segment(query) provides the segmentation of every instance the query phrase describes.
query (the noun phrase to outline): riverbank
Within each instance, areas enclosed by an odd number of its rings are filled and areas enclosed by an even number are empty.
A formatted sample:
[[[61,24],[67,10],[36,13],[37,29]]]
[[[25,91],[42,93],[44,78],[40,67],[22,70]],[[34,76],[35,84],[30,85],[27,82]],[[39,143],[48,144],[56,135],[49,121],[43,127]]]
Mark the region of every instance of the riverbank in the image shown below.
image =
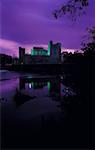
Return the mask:
[[[34,64],[30,65],[15,65],[5,66],[1,67],[1,69],[5,69],[10,71],[25,72],[38,73],[36,72],[43,73],[49,73],[47,72],[52,73],[58,73],[56,72],[60,73],[62,68],[62,65],[60,64]]]
[[[79,69],[79,66],[77,66],[74,64],[69,64],[65,63],[67,64],[38,64],[24,65],[11,65],[1,66],[0,69],[3,70],[15,71],[19,72],[23,72],[38,73],[47,73],[54,74],[52,73],[56,74],[54,73],[58,74],[57,73],[59,74],[63,72],[65,70],[69,71],[70,70],[72,69],[73,70],[78,67]]]

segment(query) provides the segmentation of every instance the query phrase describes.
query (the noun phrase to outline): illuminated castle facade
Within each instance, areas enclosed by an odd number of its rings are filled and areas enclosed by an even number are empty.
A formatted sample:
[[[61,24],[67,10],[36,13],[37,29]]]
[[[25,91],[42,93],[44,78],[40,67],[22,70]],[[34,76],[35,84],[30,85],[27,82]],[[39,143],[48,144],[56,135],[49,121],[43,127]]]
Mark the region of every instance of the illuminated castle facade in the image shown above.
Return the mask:
[[[25,49],[20,47],[19,48],[19,60],[20,64],[37,64],[41,63],[39,64],[45,63],[45,64],[47,63],[56,64],[61,62],[61,44],[59,43],[53,44],[53,43],[51,40],[48,44],[48,50],[43,49],[45,48],[39,47],[33,47],[32,51],[31,49],[31,54],[29,55],[30,54],[25,54]]]
[[[51,63],[60,63],[61,59],[61,44],[59,43],[53,44],[53,43],[51,40],[48,45],[48,55],[51,57],[49,58]]]

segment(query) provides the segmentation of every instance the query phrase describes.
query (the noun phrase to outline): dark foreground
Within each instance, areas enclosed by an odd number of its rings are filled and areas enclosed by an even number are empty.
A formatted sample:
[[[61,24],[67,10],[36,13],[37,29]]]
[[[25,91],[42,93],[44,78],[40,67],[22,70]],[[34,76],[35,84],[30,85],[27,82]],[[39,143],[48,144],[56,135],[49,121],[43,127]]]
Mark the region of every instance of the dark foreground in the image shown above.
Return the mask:
[[[25,72],[36,73],[40,73],[43,74],[41,73],[50,74],[59,74],[63,72],[65,68],[70,68],[76,66],[73,64],[69,64],[71,63],[67,64],[69,63],[65,64],[38,64],[24,65],[8,65],[2,66],[0,67],[1,69],[5,69],[10,71]]]
[[[74,69],[69,68],[64,70],[65,72],[58,72],[54,75],[46,76],[42,77],[41,75],[36,76],[31,74],[23,76],[23,72],[20,77],[14,78],[9,79],[11,80],[6,80],[0,81],[1,86],[2,90],[1,98],[2,106],[1,116],[2,130],[2,148],[61,148],[94,148],[94,80],[95,82],[93,68],[90,66],[82,67],[77,67]]]

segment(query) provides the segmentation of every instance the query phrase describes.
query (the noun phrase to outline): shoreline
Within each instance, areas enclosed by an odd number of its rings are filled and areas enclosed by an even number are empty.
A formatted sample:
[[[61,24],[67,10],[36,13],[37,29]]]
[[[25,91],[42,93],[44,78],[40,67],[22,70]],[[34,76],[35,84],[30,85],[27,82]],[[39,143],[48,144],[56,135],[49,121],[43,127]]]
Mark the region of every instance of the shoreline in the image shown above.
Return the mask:
[[[63,73],[64,70],[69,70],[70,68],[70,70],[74,68],[72,67],[76,68],[76,65],[74,64],[32,64],[30,65],[11,65],[1,66],[0,69],[3,70],[13,71],[20,72],[35,73],[48,74],[46,73],[52,74],[56,73],[57,74]]]

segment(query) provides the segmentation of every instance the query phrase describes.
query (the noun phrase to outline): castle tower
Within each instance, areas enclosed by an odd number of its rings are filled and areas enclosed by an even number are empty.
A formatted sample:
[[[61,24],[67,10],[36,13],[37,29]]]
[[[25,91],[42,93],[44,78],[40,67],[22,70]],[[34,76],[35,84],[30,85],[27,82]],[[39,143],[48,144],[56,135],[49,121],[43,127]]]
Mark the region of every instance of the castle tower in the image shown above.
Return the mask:
[[[48,56],[52,55],[51,54],[51,51],[53,43],[51,40],[48,44]]]
[[[19,61],[21,65],[22,63],[23,65],[24,61],[25,49],[26,48],[19,47]]]
[[[61,60],[61,43],[52,44],[54,43],[51,41],[50,41],[48,45],[48,52],[50,55],[50,62],[53,63],[59,63]]]

